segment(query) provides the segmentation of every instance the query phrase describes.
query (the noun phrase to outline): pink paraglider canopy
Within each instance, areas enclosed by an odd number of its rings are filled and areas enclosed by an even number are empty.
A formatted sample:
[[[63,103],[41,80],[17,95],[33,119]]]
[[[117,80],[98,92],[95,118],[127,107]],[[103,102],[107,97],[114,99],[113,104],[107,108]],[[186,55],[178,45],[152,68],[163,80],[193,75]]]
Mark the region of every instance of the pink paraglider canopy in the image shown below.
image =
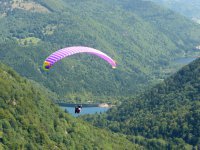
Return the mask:
[[[112,68],[116,68],[116,62],[110,57],[104,53],[98,50],[88,47],[79,46],[75,46],[73,47],[69,47],[61,49],[53,53],[48,57],[47,57],[45,61],[44,60],[43,68],[46,70],[50,69],[56,62],[62,59],[71,55],[73,55],[79,53],[87,53],[98,56],[99,57],[103,59],[109,63],[112,67]]]

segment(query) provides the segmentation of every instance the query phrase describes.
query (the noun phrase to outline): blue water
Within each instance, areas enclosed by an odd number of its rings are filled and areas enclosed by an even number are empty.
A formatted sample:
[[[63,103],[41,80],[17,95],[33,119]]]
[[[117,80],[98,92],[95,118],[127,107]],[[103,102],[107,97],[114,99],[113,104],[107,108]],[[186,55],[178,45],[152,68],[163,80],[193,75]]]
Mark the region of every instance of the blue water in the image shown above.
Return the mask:
[[[196,59],[197,58],[189,58],[185,57],[187,58],[178,58],[174,61],[177,63],[184,64],[188,64]]]
[[[74,107],[60,107],[64,110],[67,110],[70,114],[76,117],[81,115],[88,114],[102,113],[107,111],[109,108],[97,107],[83,107],[81,112],[79,114],[75,114],[74,111]]]

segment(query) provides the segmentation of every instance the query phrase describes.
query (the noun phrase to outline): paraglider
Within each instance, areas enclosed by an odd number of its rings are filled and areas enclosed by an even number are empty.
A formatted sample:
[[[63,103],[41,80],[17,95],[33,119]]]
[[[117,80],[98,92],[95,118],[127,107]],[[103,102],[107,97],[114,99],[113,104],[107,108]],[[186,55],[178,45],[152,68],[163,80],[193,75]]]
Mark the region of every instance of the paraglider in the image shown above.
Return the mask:
[[[46,59],[44,62],[43,67],[44,70],[49,70],[55,63],[64,58],[78,53],[86,53],[98,56],[99,57],[108,62],[112,67],[112,68],[116,68],[116,62],[110,57],[106,54],[100,51],[93,48],[80,46],[76,46],[72,47],[69,47],[61,49],[53,53],[48,57]]]

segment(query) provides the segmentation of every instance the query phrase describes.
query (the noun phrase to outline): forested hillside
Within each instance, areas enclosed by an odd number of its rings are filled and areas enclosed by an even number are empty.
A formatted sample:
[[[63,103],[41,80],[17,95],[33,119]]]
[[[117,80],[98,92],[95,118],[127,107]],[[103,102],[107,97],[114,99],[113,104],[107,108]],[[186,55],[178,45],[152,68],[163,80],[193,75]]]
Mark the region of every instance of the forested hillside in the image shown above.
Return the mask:
[[[35,150],[44,149],[56,150],[79,149],[116,149],[120,150],[128,148],[129,149],[139,149],[143,148],[133,144],[124,138],[125,136],[116,134],[95,128],[88,124],[78,119],[74,118],[60,110],[48,97],[52,95],[44,89],[41,88],[33,84],[26,79],[22,78],[15,72],[9,68],[1,64],[0,65],[0,149],[10,150],[19,149]]]
[[[91,0],[83,1],[46,0],[24,1],[11,0],[1,2],[0,9],[1,14],[0,21],[0,57],[1,61],[12,67],[23,76],[36,81],[63,97],[68,101],[99,101],[118,96],[131,95],[143,89],[147,86],[163,78],[177,68],[172,68],[171,63],[175,58],[184,56],[192,52],[193,48],[199,45],[200,37],[200,27],[186,19],[170,11],[157,6],[150,2],[139,0],[129,0],[124,2],[115,0],[109,0],[95,1]],[[101,50],[109,55],[118,62],[118,66],[116,70],[112,70],[109,65],[98,58],[92,56],[82,55],[73,56],[58,63],[47,73],[42,69],[42,65],[45,58],[53,52],[61,48],[74,45],[80,45],[93,47]]]
[[[110,128],[112,131],[126,133],[124,134],[130,135],[130,140],[136,143],[146,143],[147,147],[155,149],[170,148],[182,149],[186,148],[190,149],[195,148],[200,148],[200,77],[200,58],[189,65],[185,67],[179,71],[174,75],[168,78],[162,83],[156,86],[150,90],[141,95],[131,99],[127,99],[123,104],[116,108],[111,109],[108,114],[103,116],[101,120],[99,116],[97,116],[92,118],[88,117],[87,120],[92,122],[98,126]],[[143,137],[147,139],[141,138]]]

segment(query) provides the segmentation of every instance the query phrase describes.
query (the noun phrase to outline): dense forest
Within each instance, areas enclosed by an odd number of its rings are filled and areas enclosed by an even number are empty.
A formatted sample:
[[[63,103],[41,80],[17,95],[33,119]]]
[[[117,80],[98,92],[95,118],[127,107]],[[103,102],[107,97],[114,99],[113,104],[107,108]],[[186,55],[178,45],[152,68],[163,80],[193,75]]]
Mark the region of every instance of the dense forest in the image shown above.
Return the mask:
[[[146,144],[147,148],[160,149],[164,148],[188,149],[192,149],[192,146],[195,149],[200,148],[200,77],[200,58],[189,65],[186,66],[179,71],[175,74],[165,80],[164,82],[157,85],[153,88],[143,94],[142,94],[131,99],[126,99],[119,107],[111,109],[105,116],[97,115],[94,117],[89,116],[84,118],[87,120],[98,126],[105,128],[108,128],[115,132],[120,132],[129,135],[130,140],[137,144],[141,143]]]
[[[97,101],[108,101],[118,100],[118,97],[131,95],[141,91],[146,87],[159,81],[159,79],[163,79],[177,69],[172,63],[175,58],[193,54],[195,46],[199,45],[200,33],[200,27],[192,22],[183,17],[168,10],[155,5],[151,2],[136,0],[130,0],[123,2],[115,0],[108,0],[96,1],[88,0],[83,2],[79,1],[66,1],[62,0],[56,1],[52,0],[20,1],[2,1],[0,7],[0,34],[0,58],[2,62],[14,68],[21,75],[40,83],[59,95],[61,99],[70,102]],[[73,56],[69,59],[65,59],[55,65],[49,72],[45,72],[42,68],[43,60],[53,52],[61,48],[75,45],[81,45],[93,47],[101,50],[109,55],[117,61],[118,65],[117,70],[112,70],[109,65],[95,57],[84,55],[79,55]]]
[[[71,116],[63,111],[52,103],[52,101],[49,97],[53,98],[53,95],[42,87],[35,84],[30,81],[19,76],[16,72],[4,65],[0,64],[0,149],[11,150],[27,149],[28,150],[38,150],[49,149],[56,150],[63,149],[61,150],[72,149],[119,149],[119,150],[128,148],[133,149],[140,149],[143,147],[136,145],[134,145],[123,136],[118,134],[114,134],[108,131],[98,129],[84,122],[79,119],[76,119]]]

